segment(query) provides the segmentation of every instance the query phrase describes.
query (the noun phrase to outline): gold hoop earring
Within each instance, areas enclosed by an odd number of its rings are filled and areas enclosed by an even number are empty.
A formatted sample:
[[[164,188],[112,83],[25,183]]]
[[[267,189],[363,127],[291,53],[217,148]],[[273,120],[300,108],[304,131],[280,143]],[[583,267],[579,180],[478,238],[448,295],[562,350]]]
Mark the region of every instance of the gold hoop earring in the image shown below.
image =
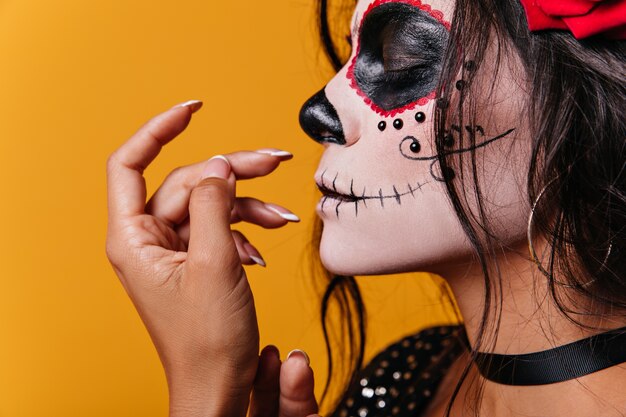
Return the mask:
[[[549,186],[557,179],[555,177],[545,185],[540,191],[531,207],[531,209],[528,221],[527,236],[529,251],[532,259],[541,273],[549,279],[553,280],[554,283],[567,288],[575,288],[576,286],[558,281],[544,268],[538,257],[532,242],[532,225],[537,205]],[[604,269],[612,251],[612,244],[611,242],[602,264],[598,272],[602,271]],[[584,288],[588,287],[596,281],[596,278],[580,285]]]
[[[544,186],[540,191],[532,205],[530,213],[528,220],[527,232],[527,236],[529,251],[531,257],[533,261],[536,265],[540,272],[548,278],[551,279],[553,278],[551,274],[544,268],[538,257],[533,245],[532,240],[532,225],[537,205],[547,189],[556,179],[553,179]]]

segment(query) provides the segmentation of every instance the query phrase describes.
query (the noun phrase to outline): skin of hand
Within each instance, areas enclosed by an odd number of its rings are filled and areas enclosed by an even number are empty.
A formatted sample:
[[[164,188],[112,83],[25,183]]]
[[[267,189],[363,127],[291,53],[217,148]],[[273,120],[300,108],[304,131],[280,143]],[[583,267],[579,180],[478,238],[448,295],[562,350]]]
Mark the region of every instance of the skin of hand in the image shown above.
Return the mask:
[[[317,412],[318,408],[314,393],[314,383],[313,372],[309,365],[309,358],[303,351],[297,350],[290,352],[285,362],[281,363],[279,351],[276,347],[269,345],[264,348],[260,355],[258,369],[251,398],[249,417],[319,417],[319,414],[310,414]]]
[[[270,174],[282,161],[292,158],[290,153],[271,149],[238,152],[199,163],[175,169],[146,203],[147,192],[143,172],[156,157],[163,146],[184,131],[196,111],[202,106],[202,102],[192,101],[174,107],[150,120],[108,158],[107,162],[108,220],[106,253],[116,273],[144,323],[157,350],[167,378],[170,398],[170,416],[246,416],[252,395],[251,412],[264,411],[258,415],[295,416],[302,417],[317,411],[313,390],[313,376],[308,364],[294,355],[281,366],[277,351],[259,354],[259,334],[253,296],[242,264],[264,264],[262,257],[240,232],[231,230],[230,223],[245,221],[269,228],[281,227],[298,218],[286,209],[276,205],[268,205],[254,198],[237,198],[235,190],[237,179],[249,179]]]

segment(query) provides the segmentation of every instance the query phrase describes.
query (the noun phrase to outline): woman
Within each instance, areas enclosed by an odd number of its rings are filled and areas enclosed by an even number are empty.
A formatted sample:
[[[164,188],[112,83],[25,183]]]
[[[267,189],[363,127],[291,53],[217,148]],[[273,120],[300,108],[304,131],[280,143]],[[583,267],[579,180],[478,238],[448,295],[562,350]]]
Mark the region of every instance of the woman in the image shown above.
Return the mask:
[[[335,415],[483,415],[519,415],[616,416],[626,414],[626,396],[615,382],[626,382],[626,316],[626,282],[623,256],[626,230],[625,107],[624,2],[461,0],[456,2],[405,0],[360,0],[351,19],[351,56],[343,66],[329,30],[325,1],[320,2],[322,39],[339,73],[304,105],[299,119],[306,133],[326,147],[315,178],[322,195],[316,210],[323,223],[319,257],[331,276],[323,306],[335,296],[360,313],[362,305],[353,275],[429,270],[446,278],[464,318],[464,327],[432,328],[390,346],[361,371],[363,326],[351,327],[354,372],[335,410]],[[267,347],[258,355],[258,333],[253,300],[242,264],[264,264],[259,253],[240,233],[230,231],[230,223],[241,220],[276,228],[296,219],[287,209],[235,197],[236,180],[267,175],[291,154],[274,149],[228,154],[175,170],[148,201],[141,173],[165,145],[184,129],[201,102],[181,104],[151,120],[109,158],[109,222],[107,254],[154,340],[168,377],[171,415],[246,415],[304,416],[317,412],[312,373],[303,354],[295,352],[282,365],[275,348]]]

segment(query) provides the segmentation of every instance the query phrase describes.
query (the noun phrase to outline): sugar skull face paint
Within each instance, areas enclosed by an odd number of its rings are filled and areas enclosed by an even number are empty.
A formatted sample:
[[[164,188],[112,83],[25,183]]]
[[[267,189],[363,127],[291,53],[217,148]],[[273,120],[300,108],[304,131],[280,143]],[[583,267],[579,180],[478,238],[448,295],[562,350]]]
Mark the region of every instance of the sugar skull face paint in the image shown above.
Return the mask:
[[[326,148],[314,178],[322,194],[316,210],[324,223],[320,252],[323,263],[332,273],[361,275],[426,270],[441,272],[439,267],[454,258],[469,256],[472,250],[447,197],[444,180],[463,181],[463,175],[454,171],[440,172],[434,140],[434,109],[452,104],[435,98],[434,91],[439,80],[449,34],[449,25],[453,4],[447,1],[389,0],[359,1],[354,14],[353,50],[349,61],[324,88],[305,103],[300,114],[300,122],[305,132]],[[444,143],[445,152],[455,156],[472,152],[480,162],[480,180],[492,227],[505,242],[524,237],[526,209],[524,179],[527,142],[520,133],[526,130],[519,116],[525,96],[508,67],[501,69],[497,80],[489,79],[489,68],[481,68],[494,88],[487,101],[498,104],[482,107],[472,122],[456,120],[447,128]],[[462,71],[455,83],[453,102],[462,98],[466,88]],[[461,145],[458,139],[461,133],[474,139]]]
[[[436,86],[448,37],[449,23],[445,20],[441,11],[434,10],[428,5],[415,0],[399,1],[380,0],[371,3],[363,16],[356,51],[347,72],[351,85],[372,109],[381,115],[390,116],[425,103],[434,97],[434,90]]]

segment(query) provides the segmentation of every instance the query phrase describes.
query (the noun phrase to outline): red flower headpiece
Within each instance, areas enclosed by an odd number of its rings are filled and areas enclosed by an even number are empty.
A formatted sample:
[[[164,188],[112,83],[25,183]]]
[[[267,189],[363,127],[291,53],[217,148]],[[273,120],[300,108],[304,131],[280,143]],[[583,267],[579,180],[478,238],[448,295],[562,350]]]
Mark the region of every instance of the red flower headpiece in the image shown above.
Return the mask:
[[[520,0],[526,12],[529,29],[533,31],[548,29],[562,29],[569,30],[577,40],[596,35],[602,35],[607,38],[614,39],[626,39],[626,0]]]

